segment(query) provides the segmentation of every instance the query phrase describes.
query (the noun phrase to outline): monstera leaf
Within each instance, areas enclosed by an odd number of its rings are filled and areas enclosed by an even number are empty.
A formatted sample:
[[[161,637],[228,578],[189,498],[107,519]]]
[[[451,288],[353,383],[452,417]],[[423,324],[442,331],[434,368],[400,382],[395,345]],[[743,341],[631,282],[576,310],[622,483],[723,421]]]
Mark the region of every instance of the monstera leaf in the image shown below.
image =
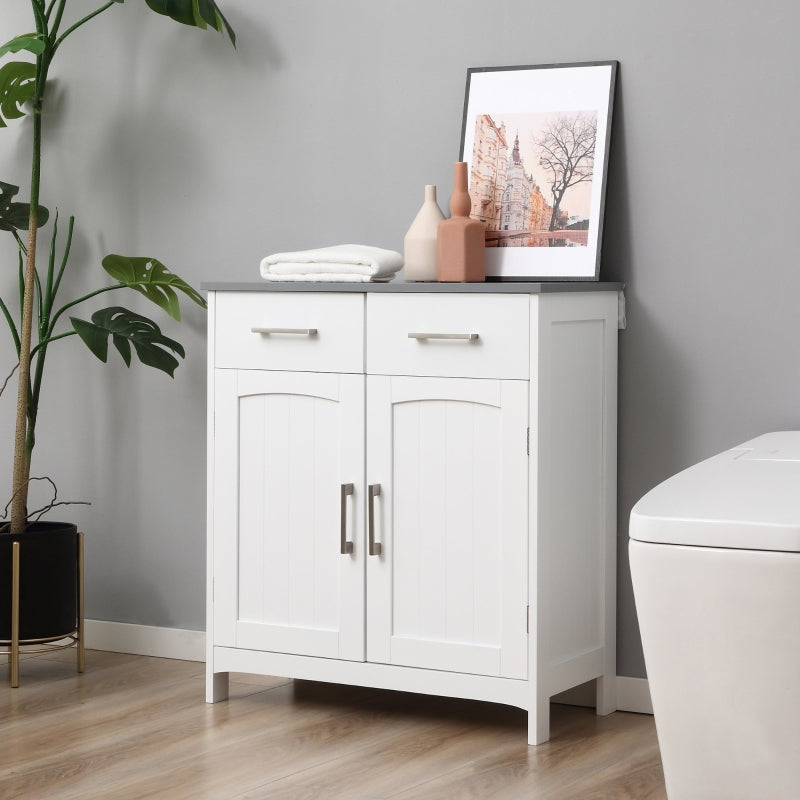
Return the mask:
[[[11,201],[18,192],[20,187],[0,181],[0,230],[11,231],[15,229],[26,230],[29,224],[30,204]],[[49,215],[48,209],[40,205],[37,214],[37,226],[41,227],[47,222]]]
[[[195,290],[158,260],[146,257],[128,257],[112,254],[103,259],[102,264],[107,273],[120,282],[139,292],[162,308],[176,320],[180,320],[179,300],[175,290],[179,290],[200,306],[205,308],[206,302]]]
[[[111,307],[97,311],[93,314],[90,322],[71,317],[73,328],[91,351],[103,362],[107,362],[109,337],[129,368],[131,361],[131,344],[142,364],[164,371],[172,377],[179,363],[169,350],[184,358],[186,353],[180,343],[163,335],[158,325],[151,320],[121,307]]]
[[[46,38],[42,35],[37,33],[21,34],[0,47],[0,58],[8,53],[16,53],[25,50],[37,55],[42,53],[45,49],[46,45]]]
[[[33,97],[35,88],[36,66],[32,63],[16,61],[12,61],[0,66],[0,127],[7,127],[5,120],[17,119],[25,114],[21,109],[22,104]]]
[[[181,23],[205,29],[209,26],[221,33],[227,34],[235,46],[235,33],[213,0],[146,0],[148,6],[155,12],[169,17]]]

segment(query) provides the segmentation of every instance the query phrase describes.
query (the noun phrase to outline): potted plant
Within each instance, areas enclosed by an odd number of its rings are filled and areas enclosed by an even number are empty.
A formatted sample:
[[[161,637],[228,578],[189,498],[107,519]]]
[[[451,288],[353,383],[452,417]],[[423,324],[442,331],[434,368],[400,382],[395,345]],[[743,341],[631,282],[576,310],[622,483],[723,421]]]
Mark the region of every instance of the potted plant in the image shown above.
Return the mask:
[[[90,293],[65,300],[61,297],[74,229],[74,218],[70,216],[65,232],[59,231],[59,218],[40,203],[42,135],[47,84],[55,56],[88,23],[124,0],[99,0],[99,8],[70,24],[64,20],[68,0],[30,0],[33,32],[20,34],[0,47],[0,128],[7,127],[7,122],[27,116],[32,143],[30,190],[25,202],[18,200],[19,186],[0,180],[0,229],[15,237],[18,249],[19,293],[15,301],[0,296],[0,309],[11,334],[19,360],[7,377],[0,373],[0,392],[18,383],[11,498],[0,523],[0,642],[11,643],[16,656],[18,640],[48,642],[75,631],[79,616],[79,539],[75,524],[40,522],[41,514],[62,503],[53,492],[53,500],[38,510],[28,510],[28,489],[32,481],[43,480],[55,485],[49,477],[30,476],[31,458],[36,441],[35,431],[46,358],[52,346],[77,335],[97,358],[107,361],[109,338],[128,366],[134,353],[142,363],[171,375],[185,354],[181,344],[163,334],[155,321],[116,304],[95,312],[88,320],[73,315],[79,305],[101,294],[128,288],[144,296],[180,321],[179,293],[204,307],[204,300],[192,287],[154,258],[113,254],[102,259],[102,267],[114,282],[106,282]],[[150,10],[196,28],[210,28],[227,35],[235,46],[235,35],[214,0],[145,0]],[[51,220],[50,240],[44,258],[37,258],[37,233]],[[18,607],[18,617],[12,623],[12,606]]]

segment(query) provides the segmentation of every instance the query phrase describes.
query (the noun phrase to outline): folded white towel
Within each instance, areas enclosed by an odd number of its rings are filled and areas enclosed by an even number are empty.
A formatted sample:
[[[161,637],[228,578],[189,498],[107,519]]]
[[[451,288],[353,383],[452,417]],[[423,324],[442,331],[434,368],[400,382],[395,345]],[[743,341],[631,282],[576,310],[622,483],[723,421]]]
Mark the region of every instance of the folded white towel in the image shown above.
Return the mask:
[[[387,281],[403,266],[403,257],[399,252],[363,245],[338,245],[323,248],[301,251],[278,253],[268,256],[261,261],[260,269],[263,279],[271,280],[355,281],[366,282],[373,280]]]

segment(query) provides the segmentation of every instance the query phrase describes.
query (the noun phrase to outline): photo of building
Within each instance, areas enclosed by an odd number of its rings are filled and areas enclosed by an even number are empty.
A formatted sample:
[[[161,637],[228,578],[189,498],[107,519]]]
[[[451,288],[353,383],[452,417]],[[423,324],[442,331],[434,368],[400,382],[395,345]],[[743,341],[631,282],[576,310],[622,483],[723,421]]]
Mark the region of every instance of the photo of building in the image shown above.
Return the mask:
[[[588,238],[590,194],[596,130],[596,114],[577,113],[568,115],[544,114],[506,115],[502,118],[486,114],[477,115],[470,173],[471,216],[485,224],[487,247],[586,247]],[[515,123],[512,142],[510,126]]]

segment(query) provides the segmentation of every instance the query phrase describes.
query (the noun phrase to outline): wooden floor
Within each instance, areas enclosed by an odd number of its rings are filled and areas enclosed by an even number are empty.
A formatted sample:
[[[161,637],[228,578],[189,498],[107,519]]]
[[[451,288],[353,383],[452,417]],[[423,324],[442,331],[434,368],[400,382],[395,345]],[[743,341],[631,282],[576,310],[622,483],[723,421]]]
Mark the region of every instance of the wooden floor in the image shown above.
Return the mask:
[[[204,664],[94,651],[87,652],[87,671],[81,676],[74,673],[74,651],[25,658],[21,665],[20,689],[9,689],[7,664],[0,668],[0,799],[54,800],[211,798],[229,800],[302,800],[309,798],[360,800],[515,800],[666,800],[652,716],[618,712],[602,719],[588,709],[553,705],[551,742],[532,749],[526,745],[526,715],[520,710],[491,704],[242,675],[231,676],[231,700],[210,706],[204,702]]]

